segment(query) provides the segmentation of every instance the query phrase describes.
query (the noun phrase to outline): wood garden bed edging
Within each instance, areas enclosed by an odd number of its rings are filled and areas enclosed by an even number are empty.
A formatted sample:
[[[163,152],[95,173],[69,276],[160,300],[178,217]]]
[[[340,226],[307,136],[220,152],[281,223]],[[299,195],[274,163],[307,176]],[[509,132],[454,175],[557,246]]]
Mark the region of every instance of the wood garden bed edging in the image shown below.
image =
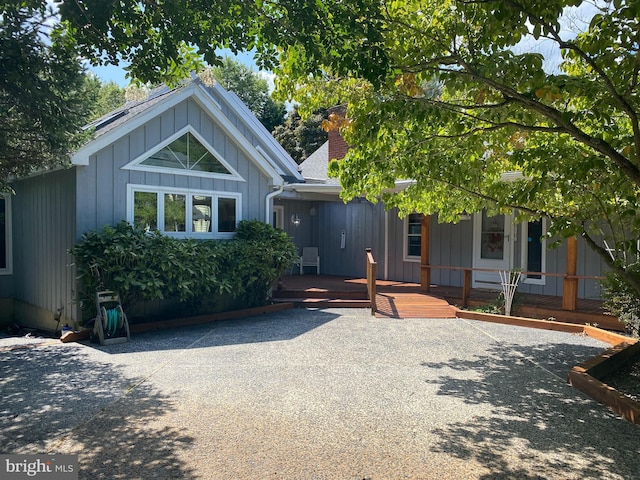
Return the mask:
[[[638,340],[592,326],[566,323],[476,312],[461,310],[457,310],[457,316],[461,318],[533,328],[545,329],[573,333],[581,333],[610,344],[612,347],[600,354],[572,368],[568,373],[568,383],[591,398],[606,406],[614,412],[630,422],[640,426],[640,402],[635,401],[617,390],[601,381],[601,379],[621,368],[636,355],[640,355],[640,344]]]
[[[130,330],[132,334],[164,329],[202,324],[216,321],[227,320],[291,309],[295,306],[291,303],[279,303],[239,310],[234,310],[210,314],[171,319],[162,321],[135,324],[130,324]],[[68,332],[59,339],[64,343],[89,339],[92,329],[87,329],[76,332]]]

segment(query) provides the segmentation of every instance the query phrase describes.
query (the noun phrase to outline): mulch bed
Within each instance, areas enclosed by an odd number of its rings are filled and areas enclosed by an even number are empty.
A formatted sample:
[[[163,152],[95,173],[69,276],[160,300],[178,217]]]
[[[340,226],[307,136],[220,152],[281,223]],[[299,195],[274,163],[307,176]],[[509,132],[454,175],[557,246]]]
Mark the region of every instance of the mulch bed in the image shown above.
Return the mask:
[[[619,392],[632,399],[640,403],[640,355],[635,355],[626,365],[612,374],[602,379],[603,382],[619,391]]]

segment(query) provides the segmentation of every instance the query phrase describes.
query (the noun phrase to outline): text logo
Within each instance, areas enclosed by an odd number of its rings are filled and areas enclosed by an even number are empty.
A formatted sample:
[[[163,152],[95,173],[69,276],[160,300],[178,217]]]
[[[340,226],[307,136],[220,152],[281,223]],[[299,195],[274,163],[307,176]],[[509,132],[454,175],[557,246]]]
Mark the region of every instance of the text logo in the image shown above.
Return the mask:
[[[68,480],[78,480],[78,455],[0,455],[0,478],[8,480],[29,479]]]

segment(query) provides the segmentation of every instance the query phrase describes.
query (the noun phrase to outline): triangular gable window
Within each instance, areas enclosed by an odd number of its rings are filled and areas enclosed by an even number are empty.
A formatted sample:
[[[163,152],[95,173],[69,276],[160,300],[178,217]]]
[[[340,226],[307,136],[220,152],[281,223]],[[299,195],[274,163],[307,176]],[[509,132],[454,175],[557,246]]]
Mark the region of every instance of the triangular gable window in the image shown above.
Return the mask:
[[[163,168],[220,174],[233,175],[230,171],[189,132],[182,136],[141,162],[140,165]]]
[[[190,127],[185,127],[161,144],[157,146],[157,150],[150,150],[121,168],[132,170],[151,171],[170,174],[217,178],[226,180],[245,181],[235,169],[205,140]]]

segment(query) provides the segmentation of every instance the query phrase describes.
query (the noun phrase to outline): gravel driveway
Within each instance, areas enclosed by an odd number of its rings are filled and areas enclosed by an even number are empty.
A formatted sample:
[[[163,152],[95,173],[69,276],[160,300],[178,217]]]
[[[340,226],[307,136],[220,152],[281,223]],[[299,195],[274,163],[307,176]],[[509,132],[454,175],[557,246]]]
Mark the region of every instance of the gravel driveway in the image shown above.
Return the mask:
[[[78,453],[81,479],[350,479],[622,479],[640,478],[640,428],[620,419],[567,384],[566,373],[573,366],[609,347],[589,337],[458,319],[375,319],[365,310],[290,310],[251,318],[135,335],[129,343],[104,347],[88,344],[55,344],[0,352],[0,453]],[[0,350],[18,340],[0,338]]]

